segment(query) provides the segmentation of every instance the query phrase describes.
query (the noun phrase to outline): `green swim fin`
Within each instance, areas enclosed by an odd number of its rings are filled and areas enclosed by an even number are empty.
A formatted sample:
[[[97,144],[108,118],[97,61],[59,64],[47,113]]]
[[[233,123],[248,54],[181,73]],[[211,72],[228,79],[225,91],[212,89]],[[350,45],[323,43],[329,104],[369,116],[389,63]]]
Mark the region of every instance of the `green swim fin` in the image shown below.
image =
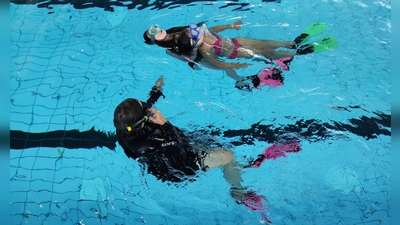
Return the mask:
[[[308,41],[310,38],[322,33],[323,32],[329,27],[326,23],[319,22],[317,23],[312,24],[305,29],[294,41],[297,45],[299,45]]]
[[[338,47],[338,44],[335,37],[331,35],[329,36],[327,36],[320,40],[316,42],[314,42],[310,44],[306,44],[299,47],[296,52],[298,55],[302,55],[312,53],[319,53],[327,51],[335,48]]]
[[[327,36],[322,39],[322,40],[312,43],[312,44],[314,47],[314,53],[319,53],[324,52],[328,50],[334,49],[334,48],[338,47],[338,44],[335,37],[331,35],[332,36]]]

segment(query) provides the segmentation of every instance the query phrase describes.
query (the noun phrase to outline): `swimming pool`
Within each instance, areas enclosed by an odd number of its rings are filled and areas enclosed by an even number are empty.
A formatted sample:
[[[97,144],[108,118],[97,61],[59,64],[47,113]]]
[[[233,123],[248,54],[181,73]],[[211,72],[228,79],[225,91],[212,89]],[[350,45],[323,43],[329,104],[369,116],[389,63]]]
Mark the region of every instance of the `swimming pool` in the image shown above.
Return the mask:
[[[139,224],[256,224],[265,223],[260,213],[235,203],[229,195],[229,185],[223,180],[221,171],[216,169],[200,175],[196,181],[177,186],[160,182],[150,175],[143,174],[137,162],[127,158],[115,139],[112,121],[114,108],[124,99],[130,97],[145,99],[151,87],[160,75],[165,76],[164,97],[156,105],[173,124],[231,147],[240,162],[255,157],[278,140],[291,136],[299,137],[302,145],[301,152],[265,162],[260,168],[245,170],[243,174],[244,185],[266,196],[270,207],[267,211],[268,218],[275,224],[390,224],[391,162],[390,60],[391,42],[390,2],[296,1],[167,2],[157,1],[138,4],[123,1],[111,2],[104,5],[88,2],[75,6],[66,2],[42,2],[37,5],[20,4],[16,1],[10,4],[11,43],[10,48],[10,119],[11,141],[10,164],[11,224]],[[250,92],[237,90],[233,81],[222,72],[205,69],[196,72],[181,62],[166,55],[164,49],[143,44],[142,34],[153,22],[168,27],[206,20],[209,26],[233,22],[239,18],[245,23],[240,31],[225,30],[223,35],[230,36],[236,35],[281,40],[292,40],[312,22],[326,22],[330,27],[325,33],[336,36],[340,47],[325,53],[298,56],[292,61],[290,71],[284,72],[285,82],[283,86],[274,88],[265,87]],[[240,74],[254,74],[265,65],[252,61],[253,66],[239,71]]]

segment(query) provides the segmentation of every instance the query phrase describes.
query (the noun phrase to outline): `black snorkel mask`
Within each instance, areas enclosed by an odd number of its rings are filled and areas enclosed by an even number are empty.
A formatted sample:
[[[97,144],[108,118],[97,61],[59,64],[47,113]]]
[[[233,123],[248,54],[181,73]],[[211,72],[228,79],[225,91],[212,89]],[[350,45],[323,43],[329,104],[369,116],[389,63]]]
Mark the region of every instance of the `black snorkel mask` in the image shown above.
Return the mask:
[[[139,128],[142,124],[148,121],[150,116],[151,116],[149,112],[147,112],[147,109],[151,108],[157,101],[161,95],[165,98],[165,97],[162,92],[162,87],[164,84],[164,79],[162,75],[161,77],[157,79],[156,83],[152,88],[149,99],[145,102],[141,102],[143,110],[143,118],[138,121],[131,126],[127,126],[127,131],[130,132],[135,129],[138,133],[136,136],[139,135],[139,130],[144,130]]]

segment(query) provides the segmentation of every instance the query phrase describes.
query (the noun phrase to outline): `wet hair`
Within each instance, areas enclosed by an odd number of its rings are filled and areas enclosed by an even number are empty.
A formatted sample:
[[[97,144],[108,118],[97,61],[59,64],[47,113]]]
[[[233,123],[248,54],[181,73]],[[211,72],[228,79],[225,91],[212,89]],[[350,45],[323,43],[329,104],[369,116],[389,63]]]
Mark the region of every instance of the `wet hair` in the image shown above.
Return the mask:
[[[178,27],[173,27],[171,28],[166,30],[167,35],[168,34],[173,33],[181,33],[184,29],[188,27],[189,26],[180,26]]]
[[[181,33],[178,39],[178,45],[179,53],[184,55],[188,55],[192,47],[191,42],[191,38],[189,34],[189,30],[187,28],[185,31]]]
[[[150,37],[148,35],[148,30],[147,30],[143,33],[143,37],[146,44],[152,45],[153,44]]]
[[[178,38],[179,33],[174,33],[170,34],[167,34],[167,35],[164,39],[160,41],[158,40],[154,40],[154,43],[161,47],[165,48],[176,54],[180,55],[178,48],[176,39]],[[147,34],[148,34],[147,31],[146,31],[143,36],[146,44],[153,44]]]
[[[128,98],[119,104],[116,108],[114,112],[114,118],[113,122],[116,129],[117,134],[122,133],[127,133],[128,131],[126,127],[131,126],[144,117],[143,111],[143,107],[140,105],[139,100],[131,98]]]
[[[162,40],[154,40],[155,44],[156,44],[161,47],[167,48],[171,48],[175,46],[176,46],[175,40],[175,36],[177,36],[188,26],[181,26],[177,27],[173,27],[167,30],[166,29],[167,36]],[[153,44],[153,43],[150,37],[149,38],[148,30],[146,30],[143,35],[144,40],[146,44]]]

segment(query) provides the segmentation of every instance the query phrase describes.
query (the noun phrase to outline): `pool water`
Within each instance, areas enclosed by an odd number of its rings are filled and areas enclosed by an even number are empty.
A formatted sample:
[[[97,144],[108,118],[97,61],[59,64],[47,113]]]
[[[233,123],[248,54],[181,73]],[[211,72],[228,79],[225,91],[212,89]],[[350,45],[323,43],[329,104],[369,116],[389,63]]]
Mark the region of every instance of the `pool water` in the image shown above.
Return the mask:
[[[196,181],[179,184],[164,183],[145,173],[139,164],[126,156],[116,140],[113,124],[113,110],[123,100],[130,97],[146,100],[150,90],[159,76],[165,76],[164,95],[155,105],[174,125],[203,140],[210,140],[233,150],[238,161],[245,163],[255,158],[274,143],[294,137],[301,142],[301,151],[264,162],[259,168],[251,168],[243,170],[243,185],[266,197],[268,202],[267,217],[275,224],[391,224],[390,196],[391,192],[391,68],[391,7],[389,1],[350,2],[346,1],[214,1],[172,2],[154,1],[139,3],[118,1],[101,4],[97,2],[40,2],[35,5],[11,1],[10,8],[10,200],[11,224],[260,224],[267,223],[260,212],[235,203],[229,194],[229,185],[223,180],[221,169],[213,169],[196,177]],[[165,54],[165,49],[143,44],[143,32],[156,22],[166,28],[207,20],[207,26],[229,24],[239,19],[243,21],[243,29],[222,31],[221,35],[286,41],[292,40],[309,25],[316,22],[325,22],[330,26],[324,33],[314,38],[314,42],[326,35],[334,35],[340,47],[323,53],[296,56],[290,65],[290,71],[283,71],[284,85],[277,87],[264,86],[250,91],[239,90],[234,87],[235,82],[221,71],[207,69],[193,70],[184,63]],[[251,75],[266,67],[263,63],[241,59],[233,61],[252,63],[249,68],[238,70],[240,76]]]

